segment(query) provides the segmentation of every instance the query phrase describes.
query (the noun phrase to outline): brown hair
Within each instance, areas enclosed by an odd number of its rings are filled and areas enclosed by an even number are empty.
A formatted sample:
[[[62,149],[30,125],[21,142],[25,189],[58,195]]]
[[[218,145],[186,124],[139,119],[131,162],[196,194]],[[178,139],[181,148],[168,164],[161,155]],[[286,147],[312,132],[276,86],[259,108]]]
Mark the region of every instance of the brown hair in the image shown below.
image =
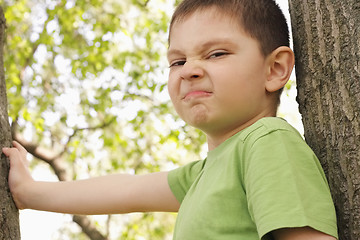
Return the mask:
[[[210,7],[216,7],[221,10],[225,14],[232,17],[237,21],[244,31],[259,42],[262,53],[266,56],[272,52],[272,51],[281,46],[289,46],[289,32],[286,20],[279,6],[272,0],[184,0],[179,4],[174,13],[170,25],[170,31],[171,31],[173,24],[182,20],[191,14],[198,10],[203,10]]]

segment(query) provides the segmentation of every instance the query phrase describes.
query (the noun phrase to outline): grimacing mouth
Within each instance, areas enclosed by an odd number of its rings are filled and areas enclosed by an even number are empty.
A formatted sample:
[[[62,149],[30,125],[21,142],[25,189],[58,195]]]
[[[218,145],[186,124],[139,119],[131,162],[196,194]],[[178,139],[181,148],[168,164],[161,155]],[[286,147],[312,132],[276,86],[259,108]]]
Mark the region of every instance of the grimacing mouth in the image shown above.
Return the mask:
[[[189,91],[185,94],[182,96],[182,100],[186,100],[187,98],[194,97],[207,97],[213,94],[213,92],[205,90],[191,90]]]

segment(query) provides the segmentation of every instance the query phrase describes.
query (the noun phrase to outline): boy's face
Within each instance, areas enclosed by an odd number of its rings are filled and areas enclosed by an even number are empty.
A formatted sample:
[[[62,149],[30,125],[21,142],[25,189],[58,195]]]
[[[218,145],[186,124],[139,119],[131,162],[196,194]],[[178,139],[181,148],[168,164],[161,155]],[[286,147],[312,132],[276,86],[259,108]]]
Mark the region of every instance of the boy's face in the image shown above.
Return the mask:
[[[180,117],[189,124],[202,130],[210,137],[226,139],[246,127],[250,125],[262,117],[273,115],[273,107],[270,107],[270,100],[265,88],[265,83],[268,72],[267,59],[262,55],[257,41],[245,34],[236,21],[229,17],[222,14],[216,8],[210,8],[202,11],[197,11],[181,21],[175,23],[171,29],[170,42],[168,57],[170,68],[168,87],[171,99]]]

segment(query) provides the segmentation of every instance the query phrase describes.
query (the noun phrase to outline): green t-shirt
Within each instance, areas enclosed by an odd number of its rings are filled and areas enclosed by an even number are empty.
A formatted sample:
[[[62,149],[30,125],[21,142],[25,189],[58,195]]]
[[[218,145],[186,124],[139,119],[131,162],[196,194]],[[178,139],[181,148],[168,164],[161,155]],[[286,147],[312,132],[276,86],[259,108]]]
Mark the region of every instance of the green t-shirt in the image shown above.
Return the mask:
[[[279,228],[308,226],[336,237],[337,233],[335,210],[325,176],[317,158],[296,130],[281,118],[264,118],[233,136],[209,153],[205,160],[194,162],[170,172],[168,178],[169,184],[172,191],[181,204],[179,211],[174,234],[174,240],[222,240],[239,239],[249,240],[270,239],[268,233]]]

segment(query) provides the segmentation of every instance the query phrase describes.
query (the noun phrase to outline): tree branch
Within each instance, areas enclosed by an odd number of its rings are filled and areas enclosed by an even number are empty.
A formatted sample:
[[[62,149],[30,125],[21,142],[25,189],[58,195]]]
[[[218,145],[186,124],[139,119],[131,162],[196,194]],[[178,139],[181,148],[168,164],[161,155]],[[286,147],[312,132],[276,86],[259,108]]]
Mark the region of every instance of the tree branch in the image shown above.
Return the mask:
[[[90,239],[95,240],[107,240],[108,238],[102,235],[91,222],[88,217],[78,215],[74,215],[73,217],[73,221],[76,222],[80,227],[81,225],[82,230]]]

